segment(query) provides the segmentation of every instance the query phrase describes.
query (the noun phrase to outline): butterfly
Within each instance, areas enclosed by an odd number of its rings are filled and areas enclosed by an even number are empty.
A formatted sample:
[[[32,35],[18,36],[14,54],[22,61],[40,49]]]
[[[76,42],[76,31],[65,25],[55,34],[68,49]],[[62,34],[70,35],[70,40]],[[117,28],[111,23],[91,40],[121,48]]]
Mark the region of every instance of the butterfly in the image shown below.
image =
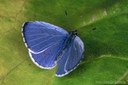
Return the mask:
[[[46,69],[51,69],[57,66],[56,76],[59,77],[60,77],[64,76],[68,74],[72,71],[78,66],[80,62],[83,58],[84,48],[84,44],[81,39],[77,36],[77,32],[76,30],[72,31],[69,33],[65,30],[62,28],[46,22],[40,21],[31,22],[33,21],[29,22],[25,22],[22,27],[22,32],[23,40],[25,43],[25,45],[28,49],[29,55],[31,59],[34,63],[36,65],[41,68]]]

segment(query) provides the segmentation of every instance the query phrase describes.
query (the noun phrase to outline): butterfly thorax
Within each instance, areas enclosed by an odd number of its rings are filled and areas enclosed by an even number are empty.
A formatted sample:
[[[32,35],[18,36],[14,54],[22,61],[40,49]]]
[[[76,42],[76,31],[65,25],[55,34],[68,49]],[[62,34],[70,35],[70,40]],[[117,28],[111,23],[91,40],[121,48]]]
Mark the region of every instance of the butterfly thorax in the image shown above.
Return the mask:
[[[66,40],[64,42],[65,46],[64,44],[64,49],[68,47],[69,45],[70,47],[70,44],[75,38],[77,34],[77,30],[73,30],[75,31],[71,31],[69,34],[68,38],[66,38]]]

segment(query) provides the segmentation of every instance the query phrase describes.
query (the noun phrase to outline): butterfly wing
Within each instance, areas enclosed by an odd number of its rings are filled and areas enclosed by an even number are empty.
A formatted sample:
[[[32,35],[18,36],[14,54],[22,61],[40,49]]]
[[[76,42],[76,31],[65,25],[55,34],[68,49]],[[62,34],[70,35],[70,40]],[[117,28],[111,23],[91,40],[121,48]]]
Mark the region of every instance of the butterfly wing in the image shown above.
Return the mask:
[[[58,62],[58,68],[56,74],[56,76],[61,77],[66,75],[76,68],[79,64],[82,58],[83,58],[84,46],[84,45],[81,39],[77,36],[76,36],[74,40],[71,42],[70,46],[63,51],[62,56]]]
[[[56,43],[56,44],[48,48],[42,52],[38,54],[36,54],[29,52],[30,57],[35,64],[39,67],[45,69],[51,69],[55,67],[58,54],[61,52],[62,46],[58,44],[60,44],[61,43]]]
[[[57,43],[62,41],[67,37],[68,33],[64,30],[61,28],[45,22],[41,22],[35,21],[37,22],[27,22],[24,24],[22,32],[24,40],[26,43],[27,48],[28,46],[29,51],[35,54],[41,53],[45,48],[52,45],[57,42]]]
[[[22,36],[23,34],[23,39],[27,48],[28,48],[30,56],[33,62],[38,66],[42,68],[50,69],[51,68],[55,66],[57,64],[55,64],[57,57],[57,56],[62,49],[63,45],[63,43],[69,34],[65,30],[61,28],[45,22],[41,22],[37,21],[35,22],[27,22],[23,25]]]

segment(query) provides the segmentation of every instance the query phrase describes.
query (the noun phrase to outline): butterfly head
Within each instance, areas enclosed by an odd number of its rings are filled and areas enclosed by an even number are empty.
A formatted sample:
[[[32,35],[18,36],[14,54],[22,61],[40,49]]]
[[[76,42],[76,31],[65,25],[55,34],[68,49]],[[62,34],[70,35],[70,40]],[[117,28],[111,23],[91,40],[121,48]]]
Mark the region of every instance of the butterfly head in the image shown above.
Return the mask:
[[[77,30],[74,30],[70,33],[72,33],[72,35],[77,35]]]

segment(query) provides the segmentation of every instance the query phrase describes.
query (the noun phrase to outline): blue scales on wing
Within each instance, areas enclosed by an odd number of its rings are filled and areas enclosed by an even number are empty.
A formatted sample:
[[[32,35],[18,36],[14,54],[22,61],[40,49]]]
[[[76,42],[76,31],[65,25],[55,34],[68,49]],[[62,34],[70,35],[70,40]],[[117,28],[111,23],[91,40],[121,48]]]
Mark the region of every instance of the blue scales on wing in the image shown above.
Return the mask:
[[[61,77],[66,75],[76,68],[79,64],[82,58],[83,58],[84,46],[83,42],[81,40],[77,35],[75,38],[75,39],[72,40],[68,47],[64,50],[60,59],[58,62],[58,68],[56,74],[56,76]]]
[[[63,47],[63,44],[65,40],[69,34],[63,29],[57,26],[55,26],[51,24],[45,22],[41,22],[38,21],[34,22],[27,22],[23,25],[23,29],[22,34],[27,47],[28,47],[30,56],[33,62],[38,66],[45,69],[49,69],[53,68],[56,64],[56,61],[59,54]]]
[[[61,52],[62,48],[62,46],[58,43],[48,48],[42,52],[38,54],[36,54],[29,52],[31,58],[33,62],[35,62],[36,65],[41,68],[48,69],[52,69],[56,64],[57,57],[60,52]]]

